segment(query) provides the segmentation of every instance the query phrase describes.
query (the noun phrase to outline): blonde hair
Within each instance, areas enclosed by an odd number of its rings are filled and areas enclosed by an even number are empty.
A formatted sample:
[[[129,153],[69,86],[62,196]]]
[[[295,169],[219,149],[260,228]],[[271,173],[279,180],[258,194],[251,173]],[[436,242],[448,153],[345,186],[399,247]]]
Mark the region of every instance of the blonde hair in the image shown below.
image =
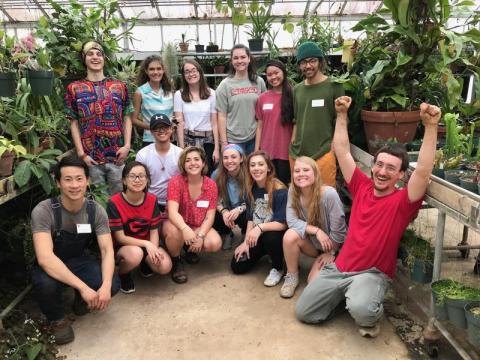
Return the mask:
[[[187,175],[185,168],[185,164],[186,160],[188,154],[192,152],[197,152],[200,156],[201,160],[203,161],[204,165],[201,172],[202,175],[206,175],[208,171],[208,166],[206,160],[206,154],[203,148],[198,147],[194,146],[189,146],[184,149],[179,158],[178,163],[178,167],[180,171],[181,174],[185,176]]]
[[[301,211],[301,204],[300,199],[302,194],[300,188],[295,185],[294,177],[294,173],[292,174],[291,191],[291,203],[297,217],[305,221],[309,224],[317,226],[321,225],[321,215],[322,213],[321,208],[322,188],[323,184],[321,178],[319,169],[315,160],[305,156],[302,156],[296,159],[295,164],[301,162],[311,167],[314,174],[314,182],[312,185],[312,197],[308,205],[307,212],[307,219],[304,218]]]
[[[258,150],[250,154],[247,158],[247,166],[249,170],[251,158],[255,156],[262,156],[267,164],[267,176],[265,185],[265,189],[268,195],[268,207],[272,210],[272,200],[273,198],[272,193],[276,190],[282,189],[286,189],[285,184],[275,177],[275,169],[273,164],[269,156],[266,152],[262,150]],[[252,190],[255,183],[249,171],[248,183],[247,182],[248,192],[248,197],[251,204],[253,204],[254,200]]]

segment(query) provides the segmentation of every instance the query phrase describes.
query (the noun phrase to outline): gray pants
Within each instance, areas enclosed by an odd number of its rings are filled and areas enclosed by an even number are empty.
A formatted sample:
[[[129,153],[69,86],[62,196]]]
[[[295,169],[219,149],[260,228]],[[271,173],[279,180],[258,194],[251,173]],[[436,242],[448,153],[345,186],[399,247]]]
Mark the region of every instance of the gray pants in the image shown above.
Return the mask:
[[[359,272],[347,272],[343,273],[339,271],[334,263],[325,266],[313,281],[305,288],[296,305],[296,315],[299,320],[308,323],[319,323],[332,317],[337,306],[344,300],[346,301],[346,308],[355,321],[360,326],[373,326],[376,322],[380,320],[383,314],[383,304],[384,296],[391,282],[389,277],[377,269],[373,268]]]
[[[112,163],[104,163],[106,164],[94,165],[89,168],[90,176],[90,181],[92,185],[106,184],[108,185],[109,193],[112,195],[123,190],[122,177],[122,172],[124,165],[118,166]]]

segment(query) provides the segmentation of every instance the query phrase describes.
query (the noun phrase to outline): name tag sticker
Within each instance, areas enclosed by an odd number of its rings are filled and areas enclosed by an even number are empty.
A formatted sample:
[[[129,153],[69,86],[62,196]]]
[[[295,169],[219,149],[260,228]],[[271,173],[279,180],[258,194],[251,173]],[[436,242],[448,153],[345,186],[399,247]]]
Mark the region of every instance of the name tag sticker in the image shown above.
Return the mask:
[[[267,103],[263,104],[263,110],[272,110],[273,108],[273,103]]]
[[[324,99],[313,99],[312,102],[312,107],[324,107]]]
[[[267,201],[269,200],[269,197],[267,192],[265,195],[264,193],[264,200]]]
[[[89,224],[77,224],[77,234],[83,234],[92,233],[91,225]]]
[[[207,208],[209,205],[209,201],[204,200],[201,200],[197,201],[197,207],[200,208]]]

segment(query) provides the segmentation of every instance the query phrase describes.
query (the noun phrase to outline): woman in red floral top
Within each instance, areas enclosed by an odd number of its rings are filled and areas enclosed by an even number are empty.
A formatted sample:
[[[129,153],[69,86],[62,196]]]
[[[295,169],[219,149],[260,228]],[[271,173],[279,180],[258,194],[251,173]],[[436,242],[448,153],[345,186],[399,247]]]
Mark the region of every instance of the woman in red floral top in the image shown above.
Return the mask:
[[[180,255],[182,247],[186,250],[185,260],[192,264],[197,263],[199,259],[197,254],[202,251],[215,252],[221,248],[221,239],[218,233],[212,228],[214,220],[218,193],[215,182],[206,176],[208,168],[206,164],[206,155],[204,149],[197,147],[189,147],[184,150],[179,159],[179,167],[181,174],[173,177],[168,183],[167,199],[168,219],[163,225],[163,230],[166,246],[172,258],[173,265],[172,272],[172,280],[178,283],[185,283],[187,278]]]

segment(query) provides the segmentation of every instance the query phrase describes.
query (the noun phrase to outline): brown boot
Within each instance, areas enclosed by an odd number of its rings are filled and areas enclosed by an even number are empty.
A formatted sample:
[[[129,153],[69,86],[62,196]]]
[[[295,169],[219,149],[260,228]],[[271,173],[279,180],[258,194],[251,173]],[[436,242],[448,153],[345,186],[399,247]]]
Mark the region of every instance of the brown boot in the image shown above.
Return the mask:
[[[55,342],[57,345],[61,345],[69,343],[74,340],[74,332],[69,320],[65,318],[57,321],[50,322],[50,329],[52,334],[55,338]]]

